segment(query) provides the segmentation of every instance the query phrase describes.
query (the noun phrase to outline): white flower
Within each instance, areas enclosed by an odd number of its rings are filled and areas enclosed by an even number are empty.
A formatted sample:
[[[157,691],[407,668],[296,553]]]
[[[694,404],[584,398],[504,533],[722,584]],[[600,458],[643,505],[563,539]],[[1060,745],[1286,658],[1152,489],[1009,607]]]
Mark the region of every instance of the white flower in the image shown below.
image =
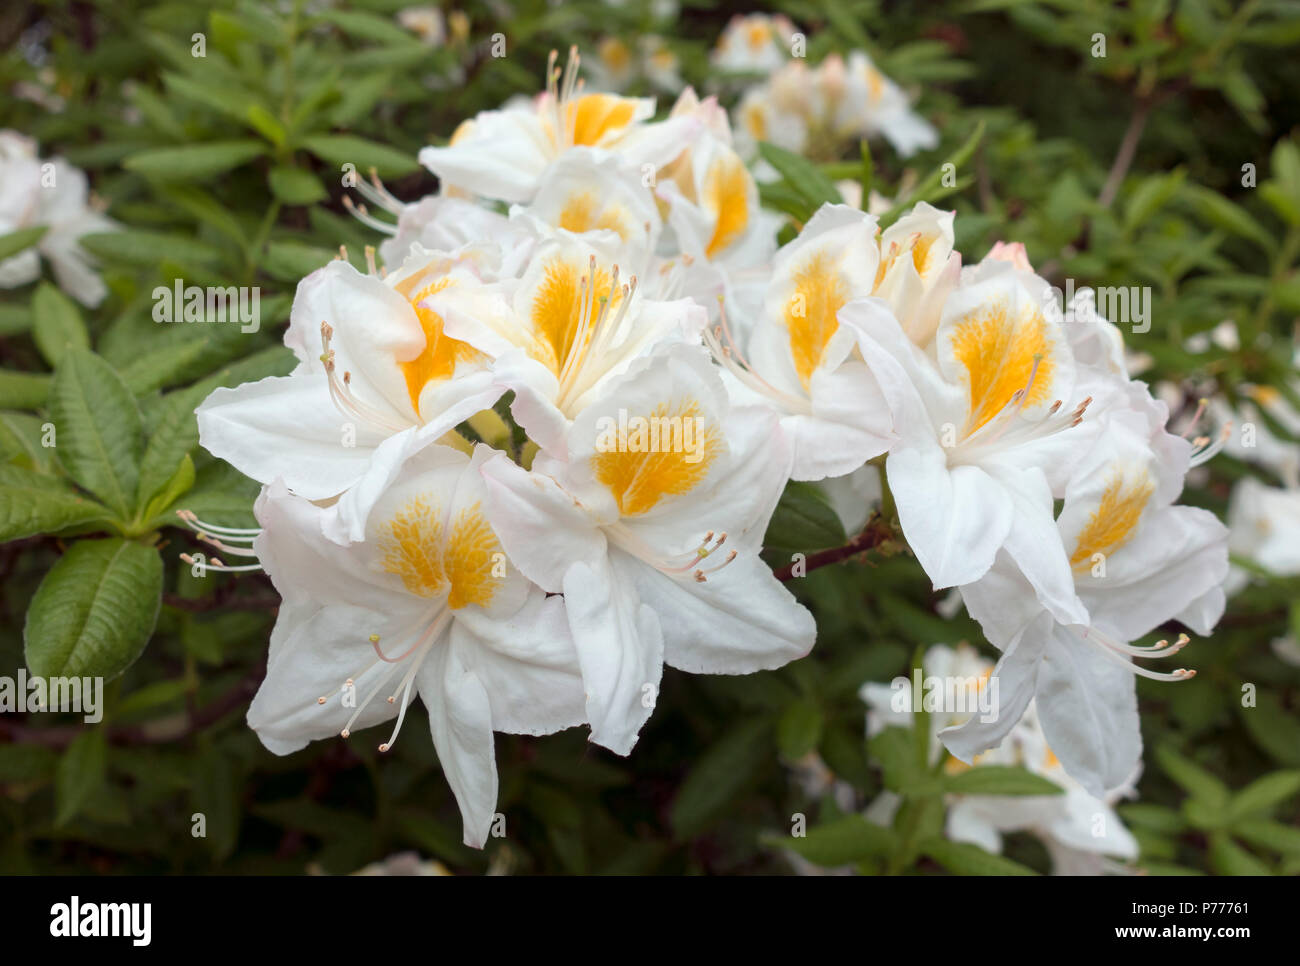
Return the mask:
[[[441,10],[435,6],[407,7],[399,11],[396,16],[401,26],[413,32],[429,47],[440,47],[446,39],[446,24]]]
[[[743,270],[767,263],[775,250],[780,219],[760,207],[757,184],[733,146],[728,118],[712,96],[700,102],[693,89],[687,87],[674,106],[669,121],[689,122],[698,134],[657,175],[656,194],[670,208],[667,220],[674,233],[675,250],[691,258],[703,260],[729,271]]]
[[[626,755],[655,704],[663,662],[690,672],[737,674],[778,667],[807,653],[815,636],[814,622],[757,555],[765,528],[788,475],[788,456],[774,416],[760,408],[733,409],[708,355],[697,347],[678,344],[641,359],[605,387],[575,419],[567,442],[568,462],[539,457],[529,474],[501,456],[483,464],[490,492],[489,508],[513,562],[546,590],[563,593],[586,690],[593,741]]]
[[[885,467],[905,537],[937,589],[973,582],[987,572],[999,551],[1004,549],[1021,567],[1048,607],[1064,619],[1082,620],[1085,615],[1075,596],[1067,562],[1058,547],[1052,515],[1054,482],[1060,487],[1086,436],[1073,430],[1087,403],[1073,405],[1075,366],[1058,313],[1047,312],[1012,267],[995,261],[970,274],[947,298],[932,343],[918,348],[897,322],[865,301],[851,302],[840,311],[839,322],[857,330],[863,355],[890,406],[898,441],[890,448]]]
[[[418,159],[448,186],[492,199],[526,204],[534,199],[547,165],[572,147],[581,146],[615,152],[637,169],[649,164],[651,171],[671,161],[694,136],[697,122],[684,116],[659,123],[646,123],[655,113],[654,99],[626,98],[606,93],[581,93],[578,83],[578,57],[575,49],[562,76],[553,51],[548,67],[547,91],[528,104],[483,112],[461,124],[446,147],[424,147]]]
[[[764,83],[745,92],[737,108],[738,145],[746,158],[756,155],[758,142],[766,141],[816,160],[836,160],[855,139],[883,136],[903,158],[938,144],[937,130],[912,110],[907,96],[893,81],[883,75],[863,51],[852,51],[847,62],[838,54],[831,54],[812,70],[798,58],[779,68]]]
[[[201,445],[264,485],[281,478],[291,492],[313,501],[345,495],[330,508],[327,529],[336,540],[360,540],[369,508],[409,455],[440,439],[473,414],[490,406],[501,394],[481,352],[445,333],[442,318],[423,304],[434,292],[477,286],[492,273],[495,251],[466,249],[454,255],[429,253],[417,246],[401,269],[382,278],[361,273],[339,260],[307,276],[298,286],[285,341],[300,361],[292,374],[214,391],[197,409]]]
[[[1102,870],[1101,855],[1129,861],[1137,859],[1138,845],[1111,806],[1120,797],[1131,793],[1136,775],[1103,799],[1092,795],[1068,775],[1048,744],[1033,701],[998,745],[977,756],[971,765],[949,757],[943,767],[948,774],[991,765],[1020,766],[1062,787],[1062,794],[1037,796],[949,795],[945,831],[950,840],[975,844],[990,852],[1001,853],[1003,832],[1026,831],[1045,842],[1056,874],[1099,874]],[[954,696],[962,688],[962,705],[968,709],[976,706],[976,695],[987,688],[994,664],[964,643],[954,648],[936,644],[927,650],[922,663],[925,678],[939,680]],[[912,727],[911,689],[869,682],[859,692],[868,707],[868,736],[890,726]],[[942,729],[963,723],[973,715],[950,707],[930,714],[931,758],[937,763],[944,753],[938,737]],[[890,822],[896,800],[877,799],[868,810],[873,821]]]
[[[613,231],[576,234],[561,229],[538,245],[520,280],[502,283],[482,298],[476,291],[448,289],[430,298],[430,306],[446,318],[450,334],[483,352],[492,360],[493,376],[500,390],[511,389],[516,395],[511,407],[517,421],[543,451],[563,457],[569,424],[610,379],[624,372],[633,361],[664,342],[697,342],[708,317],[702,308],[688,299],[662,301],[642,295],[635,275],[624,271],[625,254],[635,263],[642,249],[622,247]]]
[[[724,29],[710,55],[711,64],[717,71],[736,73],[770,73],[783,65],[789,57],[795,30],[793,23],[785,16],[756,13],[744,16],[734,16]]]
[[[856,330],[838,325],[837,315],[846,303],[870,296],[879,273],[875,218],[842,205],[824,205],[795,240],[779,251],[771,268],[763,306],[746,339],[721,327],[707,336],[711,348],[740,387],[741,398],[761,400],[782,415],[782,427],[794,447],[793,479],[813,480],[850,473],[887,449],[893,439],[891,411],[871,372],[856,353]],[[860,303],[857,311],[879,313],[882,325],[897,325],[885,304],[875,300]]]
[[[269,750],[286,755],[314,740],[371,727],[397,716],[392,735],[378,747],[386,752],[397,738],[414,691],[424,701],[439,762],[461,808],[465,844],[482,848],[494,815],[497,792],[493,731],[545,735],[583,722],[582,688],[560,598],[548,597],[511,566],[485,509],[486,492],[478,469],[491,451],[481,446],[472,457],[435,445],[408,460],[373,508],[363,541],[343,547],[321,536],[322,510],[276,483],[265,490],[255,509],[263,529],[253,546],[284,600],[272,637],[266,677],[248,712],[249,723]]]
[[[1249,476],[1244,476],[1234,485],[1228,510],[1229,544],[1231,552],[1278,576],[1288,577],[1300,574],[1300,490],[1270,487]]]
[[[36,246],[0,262],[0,288],[14,288],[38,279],[40,274],[40,255],[49,260],[59,287],[87,307],[98,306],[108,290],[94,268],[94,259],[77,243],[82,235],[118,230],[119,225],[88,204],[88,189],[85,174],[59,157],[41,162],[34,141],[10,129],[0,131],[0,235],[39,226],[48,228]]]
[[[997,665],[1000,707],[996,722],[973,720],[941,735],[949,750],[965,761],[1004,738],[1035,694],[1044,732],[1068,774],[1098,797],[1126,782],[1139,761],[1141,747],[1133,675],[1171,681],[1192,677],[1191,671],[1154,672],[1132,661],[1170,657],[1182,649],[1189,638],[1140,647],[1128,643],[1175,618],[1199,633],[1208,634],[1224,608],[1224,594],[1220,587],[1227,570],[1226,530],[1213,515],[1201,509],[1174,505],[1191,460],[1192,446],[1163,430],[1168,412],[1137,383],[1129,389],[1129,407],[1112,406],[1100,419],[1100,429],[1065,490],[1055,541],[1044,538],[1041,554],[1059,553],[1066,561],[1085,614],[1081,619],[1058,618],[1041,601],[1021,568],[1005,549],[986,576],[961,590],[969,610],[1003,654]]]

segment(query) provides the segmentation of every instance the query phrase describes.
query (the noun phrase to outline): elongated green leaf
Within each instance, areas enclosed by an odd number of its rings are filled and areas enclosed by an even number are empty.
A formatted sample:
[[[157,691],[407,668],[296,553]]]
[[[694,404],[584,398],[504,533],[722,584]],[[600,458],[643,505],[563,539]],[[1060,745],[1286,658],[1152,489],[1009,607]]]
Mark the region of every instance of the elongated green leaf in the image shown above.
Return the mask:
[[[944,777],[944,784],[947,791],[956,794],[1021,796],[1026,795],[1057,795],[1065,792],[1062,787],[1021,767],[1011,766],[981,765]]]
[[[55,825],[64,825],[78,814],[90,799],[104,784],[106,777],[107,745],[104,730],[97,728],[89,728],[77,737],[67,748],[58,764],[56,772],[56,808]]]
[[[265,153],[267,145],[254,139],[237,139],[156,149],[138,153],[126,159],[122,164],[126,169],[154,179],[169,181],[203,181],[243,164]]]
[[[53,533],[69,527],[99,521],[106,521],[112,516],[105,507],[71,489],[57,479],[15,466],[0,466],[0,543],[44,533]]]
[[[786,760],[796,761],[815,748],[820,740],[825,721],[823,712],[817,705],[809,701],[798,701],[788,706],[778,722],[777,741],[779,751]]]
[[[193,487],[195,479],[195,470],[193,462],[187,452],[181,459],[180,464],[173,475],[162,483],[143,509],[142,519],[149,521],[160,515],[178,499]]]
[[[868,858],[893,854],[898,847],[897,835],[890,829],[877,825],[858,815],[848,815],[841,819],[811,828],[802,837],[768,834],[761,837],[762,842],[768,846],[788,849],[819,866],[830,867],[852,864]]]
[[[69,348],[90,348],[89,335],[78,307],[53,285],[43,281],[33,297],[34,339],[42,355],[52,367],[56,366]]]
[[[287,204],[294,205],[307,205],[324,199],[329,196],[318,178],[309,172],[291,167],[277,167],[270,171],[268,177],[271,190],[276,197]]]
[[[406,153],[387,146],[349,135],[318,135],[303,139],[303,147],[325,160],[340,166],[346,163],[354,164],[358,173],[364,176],[373,165],[381,177],[397,176],[415,170],[418,166],[415,155]]]
[[[162,559],[155,549],[126,539],[102,539],[75,542],[44,578],[29,607],[24,632],[26,662],[33,675],[116,677],[138,658],[153,631],[160,606],[163,575]]]
[[[672,826],[679,836],[688,837],[703,829],[711,819],[715,818],[740,791],[766,755],[770,753],[770,724],[764,719],[753,719],[737,726],[702,756],[680,789],[671,811]]]
[[[89,234],[81,237],[80,244],[93,254],[106,260],[150,267],[155,267],[167,259],[186,263],[207,264],[217,261],[221,255],[219,249],[205,242],[175,234],[138,230]]]
[[[1217,227],[1254,242],[1266,251],[1272,252],[1277,243],[1271,234],[1244,208],[1210,189],[1194,185],[1183,186],[1200,215]]]
[[[1170,746],[1162,746],[1156,750],[1156,759],[1160,766],[1173,781],[1194,797],[1211,809],[1217,811],[1224,809],[1229,802],[1229,790],[1223,782],[1193,762],[1179,754]]]
[[[36,245],[47,231],[49,226],[42,226],[20,229],[0,236],[0,261],[7,259]]]
[[[1300,855],[1300,830],[1273,820],[1256,818],[1243,820],[1234,826],[1233,833],[1252,845],[1287,855]]]
[[[0,410],[0,461],[24,468],[47,472],[52,465],[53,451],[42,445],[45,423],[40,417],[27,413]]]
[[[120,377],[104,360],[85,349],[70,350],[61,362],[50,392],[50,414],[57,433],[56,451],[60,463],[73,479],[126,518],[133,507],[138,478],[138,467],[142,451],[141,420],[134,398]]]
[[[841,204],[843,199],[835,185],[816,165],[801,156],[769,143],[761,142],[759,148],[762,157],[778,171],[789,185],[807,201],[814,211],[824,203]]]
[[[935,838],[927,840],[921,844],[920,851],[953,873],[960,875],[993,876],[1015,876],[1038,875],[1035,871],[1021,864],[986,851],[976,845]]]
[[[805,552],[844,545],[847,539],[842,523],[821,490],[809,483],[791,482],[786,487],[770,522],[764,540],[764,547],[780,550]]]
[[[41,374],[0,370],[0,408],[11,409],[35,409],[44,405],[48,396],[51,382],[51,376]]]
[[[1229,808],[1231,815],[1242,817],[1252,816],[1270,812],[1283,802],[1300,792],[1300,770],[1288,770],[1271,773],[1254,781],[1233,795]]]

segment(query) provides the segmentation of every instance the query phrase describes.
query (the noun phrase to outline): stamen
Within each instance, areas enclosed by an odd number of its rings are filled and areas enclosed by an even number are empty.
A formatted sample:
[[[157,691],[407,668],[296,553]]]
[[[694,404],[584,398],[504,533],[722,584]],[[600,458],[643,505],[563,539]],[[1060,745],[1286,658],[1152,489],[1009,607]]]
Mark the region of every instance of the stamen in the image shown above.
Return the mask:
[[[395,235],[397,230],[394,224],[382,221],[369,214],[368,210],[364,204],[359,205],[352,201],[350,196],[344,195],[342,199],[343,204],[350,214],[364,225],[387,235]],[[343,255],[346,259],[346,251]]]
[[[186,552],[179,555],[181,560],[188,564],[199,566],[205,570],[210,570],[221,573],[236,573],[262,571],[261,563],[242,566],[229,566],[225,564],[218,558],[214,557],[206,561],[201,561]]]
[[[1191,433],[1206,410],[1208,405],[1208,400],[1202,397],[1198,402],[1196,410],[1192,419],[1182,434],[1180,434],[1182,438],[1186,439]]]
[[[1128,657],[1157,658],[1171,656],[1181,650],[1189,641],[1186,635],[1181,635],[1172,646],[1166,641],[1162,641],[1151,647],[1139,647],[1116,641],[1099,632],[1094,628],[1088,628],[1080,636],[1097,644],[1102,654],[1133,674],[1153,680],[1164,681],[1176,681],[1189,680],[1197,674],[1195,670],[1180,668],[1170,672],[1154,672],[1132,662]]]
[[[1196,447],[1189,462],[1189,467],[1197,467],[1207,462],[1219,453],[1224,447],[1230,438],[1233,425],[1232,421],[1227,421],[1221,431],[1217,439],[1211,444],[1207,437],[1200,437],[1194,442]]]

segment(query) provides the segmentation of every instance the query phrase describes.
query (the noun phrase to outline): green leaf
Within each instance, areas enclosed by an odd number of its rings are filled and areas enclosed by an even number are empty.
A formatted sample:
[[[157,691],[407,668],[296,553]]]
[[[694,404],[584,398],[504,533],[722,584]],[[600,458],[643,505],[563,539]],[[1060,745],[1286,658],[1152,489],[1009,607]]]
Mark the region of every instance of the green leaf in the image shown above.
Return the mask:
[[[24,631],[26,662],[33,674],[42,676],[117,676],[138,658],[153,631],[160,606],[163,576],[162,560],[155,549],[126,539],[76,541],[43,579],[28,609]]]
[[[770,725],[766,719],[752,719],[736,726],[702,756],[681,786],[671,809],[671,825],[680,838],[688,838],[698,833],[724,810],[770,753],[768,738]]]
[[[111,514],[105,507],[73,490],[57,479],[15,466],[0,466],[0,543],[44,533],[52,533],[71,527],[111,519]]]
[[[1271,773],[1255,780],[1235,794],[1229,804],[1229,814],[1234,817],[1248,817],[1268,813],[1286,800],[1300,792],[1300,770],[1290,770]]]
[[[808,701],[797,701],[787,707],[777,723],[777,745],[781,756],[788,761],[796,761],[802,758],[816,747],[820,741],[825,721],[823,712],[818,706]]]
[[[104,730],[100,728],[91,728],[78,735],[63,753],[56,770],[56,807],[55,826],[63,826],[78,814],[87,803],[105,784],[107,768],[107,744]]]
[[[1268,876],[1272,874],[1267,865],[1258,858],[1240,846],[1224,833],[1216,833],[1210,836],[1209,861],[1212,868],[1221,875],[1236,876]]]
[[[36,245],[48,230],[48,226],[42,225],[18,230],[0,236],[0,261],[7,259]]]
[[[1278,244],[1270,233],[1261,226],[1258,221],[1243,208],[1213,190],[1196,185],[1186,185],[1184,189],[1199,214],[1213,225],[1228,232],[1253,241],[1271,255]]]
[[[853,864],[868,858],[893,855],[898,849],[898,839],[892,830],[875,824],[859,815],[854,814],[807,830],[803,837],[770,834],[761,835],[760,841],[767,846],[788,849],[818,866],[831,867]]]
[[[53,455],[49,449],[41,445],[44,421],[34,414],[0,410],[0,462],[46,473],[51,469]]]
[[[915,792],[924,777],[919,771],[914,751],[911,729],[900,727],[886,727],[868,741],[868,755],[882,766],[885,787],[894,792]],[[940,791],[942,786],[936,786],[936,791]]]
[[[1059,795],[1065,791],[1062,787],[1039,775],[1017,766],[981,765],[944,777],[943,781],[946,791],[956,794],[1021,796],[1034,795]]]
[[[1001,856],[990,853],[975,845],[932,838],[921,843],[919,851],[955,874],[979,876],[1017,876],[1038,875],[1034,870]]]
[[[101,358],[86,349],[68,351],[59,366],[50,393],[50,415],[56,429],[56,450],[59,461],[74,481],[97,496],[125,520],[133,508],[142,448],[141,419],[134,398],[118,374]]]
[[[769,143],[760,141],[759,150],[762,157],[780,173],[788,185],[801,195],[814,211],[823,204],[843,204],[843,198],[832,180],[814,164],[801,156]]]
[[[1255,818],[1242,820],[1233,827],[1233,834],[1253,845],[1286,855],[1300,855],[1300,830],[1270,819]]]
[[[51,382],[51,376],[41,374],[0,370],[0,408],[11,409],[34,409],[44,406],[48,396]]]
[[[263,142],[252,139],[236,139],[156,149],[140,152],[126,159],[122,164],[126,169],[150,178],[162,181],[204,181],[265,154],[266,146]]]
[[[297,242],[271,242],[262,265],[263,270],[276,279],[289,282],[295,281],[328,263],[336,257],[338,252]]]
[[[791,481],[786,487],[769,524],[763,546],[770,549],[797,552],[805,552],[844,545],[848,541],[843,526],[821,489],[809,483]]]
[[[1278,762],[1293,767],[1300,767],[1300,723],[1293,713],[1287,711],[1277,694],[1273,691],[1259,690],[1256,696],[1255,707],[1240,707],[1238,712],[1242,723],[1258,747]]]
[[[178,377],[207,351],[212,339],[206,337],[193,337],[168,345],[164,345],[135,357],[121,371],[122,380],[133,395],[140,396],[177,381]]]
[[[33,337],[42,355],[52,367],[56,367],[68,348],[90,348],[89,335],[78,307],[53,285],[43,281],[38,287],[33,297]]]
[[[79,238],[79,243],[94,255],[107,260],[154,268],[166,259],[204,265],[220,260],[221,254],[219,249],[205,242],[178,234],[138,230],[87,234]]]
[[[1171,747],[1167,745],[1156,749],[1156,759],[1163,771],[1178,785],[1213,811],[1220,812],[1227,807],[1230,796],[1229,790],[1223,782],[1188,759],[1179,754]]]
[[[238,838],[240,812],[239,801],[239,788],[231,761],[215,747],[209,746],[195,759],[193,769],[193,810],[203,816],[206,845],[218,860],[225,858],[233,851]]]
[[[192,489],[195,479],[195,467],[188,453],[183,456],[175,473],[161,484],[156,494],[152,496],[141,515],[142,521],[151,521],[163,514],[178,499]]]
[[[346,163],[355,164],[357,173],[364,175],[373,165],[381,177],[391,177],[408,173],[419,168],[416,156],[387,146],[349,135],[317,135],[302,139],[302,146],[324,160],[340,166]]]
[[[6,783],[31,782],[45,779],[55,772],[57,764],[56,754],[49,748],[33,744],[0,744],[0,784]]]
[[[288,205],[305,205],[314,203],[327,198],[328,194],[317,177],[311,173],[297,168],[281,166],[273,169],[269,172],[268,179],[273,195]]]

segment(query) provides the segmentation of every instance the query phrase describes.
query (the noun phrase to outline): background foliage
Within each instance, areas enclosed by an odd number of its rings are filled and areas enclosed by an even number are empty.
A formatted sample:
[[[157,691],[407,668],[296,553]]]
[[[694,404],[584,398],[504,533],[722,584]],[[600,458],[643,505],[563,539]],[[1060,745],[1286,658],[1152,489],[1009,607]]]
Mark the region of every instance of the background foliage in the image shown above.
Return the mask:
[[[509,831],[479,855],[460,846],[460,820],[425,731],[414,727],[382,761],[369,737],[320,742],[286,759],[265,752],[242,718],[262,670],[276,599],[264,578],[193,577],[177,554],[197,547],[175,523],[178,506],[225,524],[250,525],[255,486],[199,450],[192,409],[213,388],[289,371],[292,356],[279,343],[296,281],[346,247],[355,264],[377,237],[343,209],[340,165],[375,166],[398,197],[413,200],[436,186],[414,161],[421,145],[443,142],[462,118],[538,87],[550,48],[661,32],[697,88],[713,91],[706,53],[732,11],[722,4],[684,0],[678,13],[596,0],[464,3],[469,33],[434,50],[395,22],[400,3],[111,2],[7,3],[0,15],[2,126],[18,129],[85,170],[124,232],[88,239],[112,292],[100,308],[83,312],[47,281],[0,297],[0,673],[78,673],[89,666],[114,671],[103,725],[48,714],[0,717],[0,872],[347,872],[401,850],[417,850],[456,871],[738,873],[788,871],[792,815],[806,814],[811,830],[798,849],[816,865],[879,872],[1046,871],[1046,853],[1031,837],[1013,836],[1003,859],[941,840],[943,780],[927,771],[901,731],[866,746],[858,686],[907,672],[919,645],[983,639],[967,617],[940,618],[922,570],[897,542],[791,583],[818,616],[819,642],[810,657],[778,671],[741,678],[689,677],[667,669],[658,709],[629,760],[589,746],[580,730],[540,739],[498,736],[501,800]],[[1300,2],[903,2],[775,3],[809,35],[809,58],[864,47],[940,129],[941,145],[906,162],[878,143],[866,168],[855,155],[820,172],[864,181],[899,203],[924,197],[957,209],[958,248],[973,262],[996,240],[1021,241],[1049,281],[1153,287],[1152,328],[1128,343],[1154,360],[1147,376],[1235,399],[1243,382],[1289,388],[1300,294],[1300,152],[1292,135],[1300,116]],[[1232,600],[1219,632],[1186,652],[1199,677],[1176,687],[1138,680],[1147,762],[1137,802],[1120,807],[1150,872],[1281,873],[1300,872],[1300,670],[1277,659],[1268,642],[1300,625],[1297,579],[1260,579]],[[259,285],[263,327],[158,325],[151,318],[153,288],[181,277],[196,285]],[[816,491],[792,487],[767,541],[775,566],[847,539]],[[830,796],[809,797],[790,766],[815,750],[862,806],[886,786],[906,799],[892,830],[870,826]],[[792,164],[767,200],[799,217],[823,200],[825,178]],[[1255,469],[1220,456],[1183,497],[1223,515],[1232,481]],[[1235,319],[1241,346],[1190,352],[1186,340]],[[77,631],[96,620],[113,625],[111,653],[84,653]],[[63,102],[58,111],[13,95],[30,84]],[[955,189],[930,176],[947,159],[958,165]],[[60,426],[57,450],[38,445],[46,419]],[[488,55],[495,31],[508,37],[508,57]],[[193,813],[207,815],[207,837],[191,837]],[[1257,685],[1256,706],[1242,707],[1242,682]],[[1243,164],[1257,167],[1257,187],[1242,187]],[[1095,33],[1106,35],[1107,57],[1090,55]],[[206,57],[190,55],[195,32],[206,35]],[[1120,145],[1140,133],[1130,165]],[[5,253],[32,241],[5,236]],[[24,624],[40,643],[24,652]]]

